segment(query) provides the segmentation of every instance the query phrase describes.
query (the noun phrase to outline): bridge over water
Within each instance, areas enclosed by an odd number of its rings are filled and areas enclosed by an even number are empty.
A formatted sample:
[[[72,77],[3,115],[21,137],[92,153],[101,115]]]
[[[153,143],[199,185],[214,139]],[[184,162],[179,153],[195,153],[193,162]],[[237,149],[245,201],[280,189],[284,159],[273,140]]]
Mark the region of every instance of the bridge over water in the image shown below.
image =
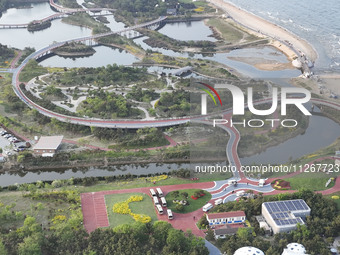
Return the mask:
[[[66,17],[75,13],[84,12],[85,12],[92,16],[98,16],[111,15],[115,10],[116,9],[104,8],[66,8],[62,6],[55,4],[53,0],[50,0],[49,3],[52,8],[59,12],[44,18],[40,20],[36,20],[32,21],[33,24],[40,24],[44,22],[62,18]],[[28,23],[18,24],[0,24],[0,29],[6,29],[23,28],[27,28],[28,26],[31,22]]]

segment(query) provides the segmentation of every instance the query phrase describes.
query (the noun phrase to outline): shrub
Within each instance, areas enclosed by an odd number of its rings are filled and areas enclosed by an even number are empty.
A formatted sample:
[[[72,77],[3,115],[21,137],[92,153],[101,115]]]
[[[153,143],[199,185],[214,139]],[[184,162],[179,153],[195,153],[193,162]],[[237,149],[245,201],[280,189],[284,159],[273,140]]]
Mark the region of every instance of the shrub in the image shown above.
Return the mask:
[[[15,185],[9,185],[8,188],[8,190],[13,191],[17,190],[18,187]]]
[[[209,223],[206,218],[206,217],[205,213],[199,220],[197,223],[197,224],[199,228],[204,229],[209,225]]]
[[[181,204],[177,204],[175,208],[177,209],[175,210],[179,210],[177,211],[182,212],[184,210],[184,206]]]

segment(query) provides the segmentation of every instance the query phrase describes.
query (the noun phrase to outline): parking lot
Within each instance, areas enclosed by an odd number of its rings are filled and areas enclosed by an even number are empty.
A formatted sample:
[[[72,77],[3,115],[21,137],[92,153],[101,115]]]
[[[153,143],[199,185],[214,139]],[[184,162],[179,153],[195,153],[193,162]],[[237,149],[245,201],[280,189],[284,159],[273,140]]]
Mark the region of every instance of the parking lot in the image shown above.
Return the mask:
[[[0,148],[2,148],[3,152],[2,154],[5,155],[11,155],[16,152],[24,150],[28,147],[26,147],[26,142],[21,141],[21,140],[14,135],[9,132],[8,132],[2,128],[0,128]]]
[[[10,141],[5,138],[2,136],[0,136],[0,148],[4,149],[3,150],[3,152],[7,150],[6,149],[8,150],[10,146]],[[0,132],[5,130],[1,128],[0,127]]]

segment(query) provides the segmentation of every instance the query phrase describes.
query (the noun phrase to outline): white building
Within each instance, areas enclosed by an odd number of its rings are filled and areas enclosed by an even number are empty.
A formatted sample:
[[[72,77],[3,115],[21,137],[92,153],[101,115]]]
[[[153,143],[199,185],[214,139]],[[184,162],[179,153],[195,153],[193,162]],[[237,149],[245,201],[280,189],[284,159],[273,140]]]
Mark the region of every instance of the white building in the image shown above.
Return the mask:
[[[297,224],[304,224],[303,218],[310,215],[311,210],[304,200],[300,199],[294,200],[266,202],[262,204],[262,214],[268,224],[272,229],[274,234],[282,232],[288,232],[295,229]]]
[[[287,245],[287,248],[285,248],[282,254],[283,255],[309,255],[307,254],[306,254],[306,250],[304,246],[302,244],[296,243],[291,243]]]
[[[263,252],[257,248],[253,247],[242,247],[235,251],[234,255],[265,255],[264,252]]]
[[[41,136],[39,140],[33,149],[35,154],[39,154],[46,157],[53,157],[59,148],[62,142],[63,138],[63,136]]]
[[[226,212],[216,213],[207,214],[206,217],[208,221],[210,226],[215,225],[226,224],[230,224],[241,223],[245,222],[246,218],[246,216],[244,212],[242,211],[234,211],[230,212]]]

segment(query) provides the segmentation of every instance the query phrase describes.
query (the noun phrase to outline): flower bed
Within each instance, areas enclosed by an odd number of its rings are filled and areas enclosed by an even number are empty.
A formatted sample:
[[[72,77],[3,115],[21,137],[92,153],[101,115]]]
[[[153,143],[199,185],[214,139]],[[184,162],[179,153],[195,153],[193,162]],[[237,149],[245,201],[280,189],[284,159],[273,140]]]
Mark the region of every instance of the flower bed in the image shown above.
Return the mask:
[[[151,182],[156,182],[167,179],[168,177],[168,175],[160,175],[158,176],[150,177],[147,179]]]
[[[291,188],[290,183],[282,179],[278,179],[276,180],[275,180],[271,183],[273,188],[277,190],[287,190]]]
[[[151,217],[147,215],[142,214],[138,214],[132,213],[130,208],[129,207],[129,203],[134,202],[138,202],[143,200],[143,196],[140,196],[136,195],[130,197],[126,200],[122,202],[117,203],[113,205],[113,212],[115,213],[124,214],[128,214],[132,216],[134,220],[138,222],[147,223],[151,221]]]
[[[199,190],[195,192],[194,195],[193,195],[190,197],[194,200],[200,199],[198,198],[205,196],[205,194],[203,190]]]

